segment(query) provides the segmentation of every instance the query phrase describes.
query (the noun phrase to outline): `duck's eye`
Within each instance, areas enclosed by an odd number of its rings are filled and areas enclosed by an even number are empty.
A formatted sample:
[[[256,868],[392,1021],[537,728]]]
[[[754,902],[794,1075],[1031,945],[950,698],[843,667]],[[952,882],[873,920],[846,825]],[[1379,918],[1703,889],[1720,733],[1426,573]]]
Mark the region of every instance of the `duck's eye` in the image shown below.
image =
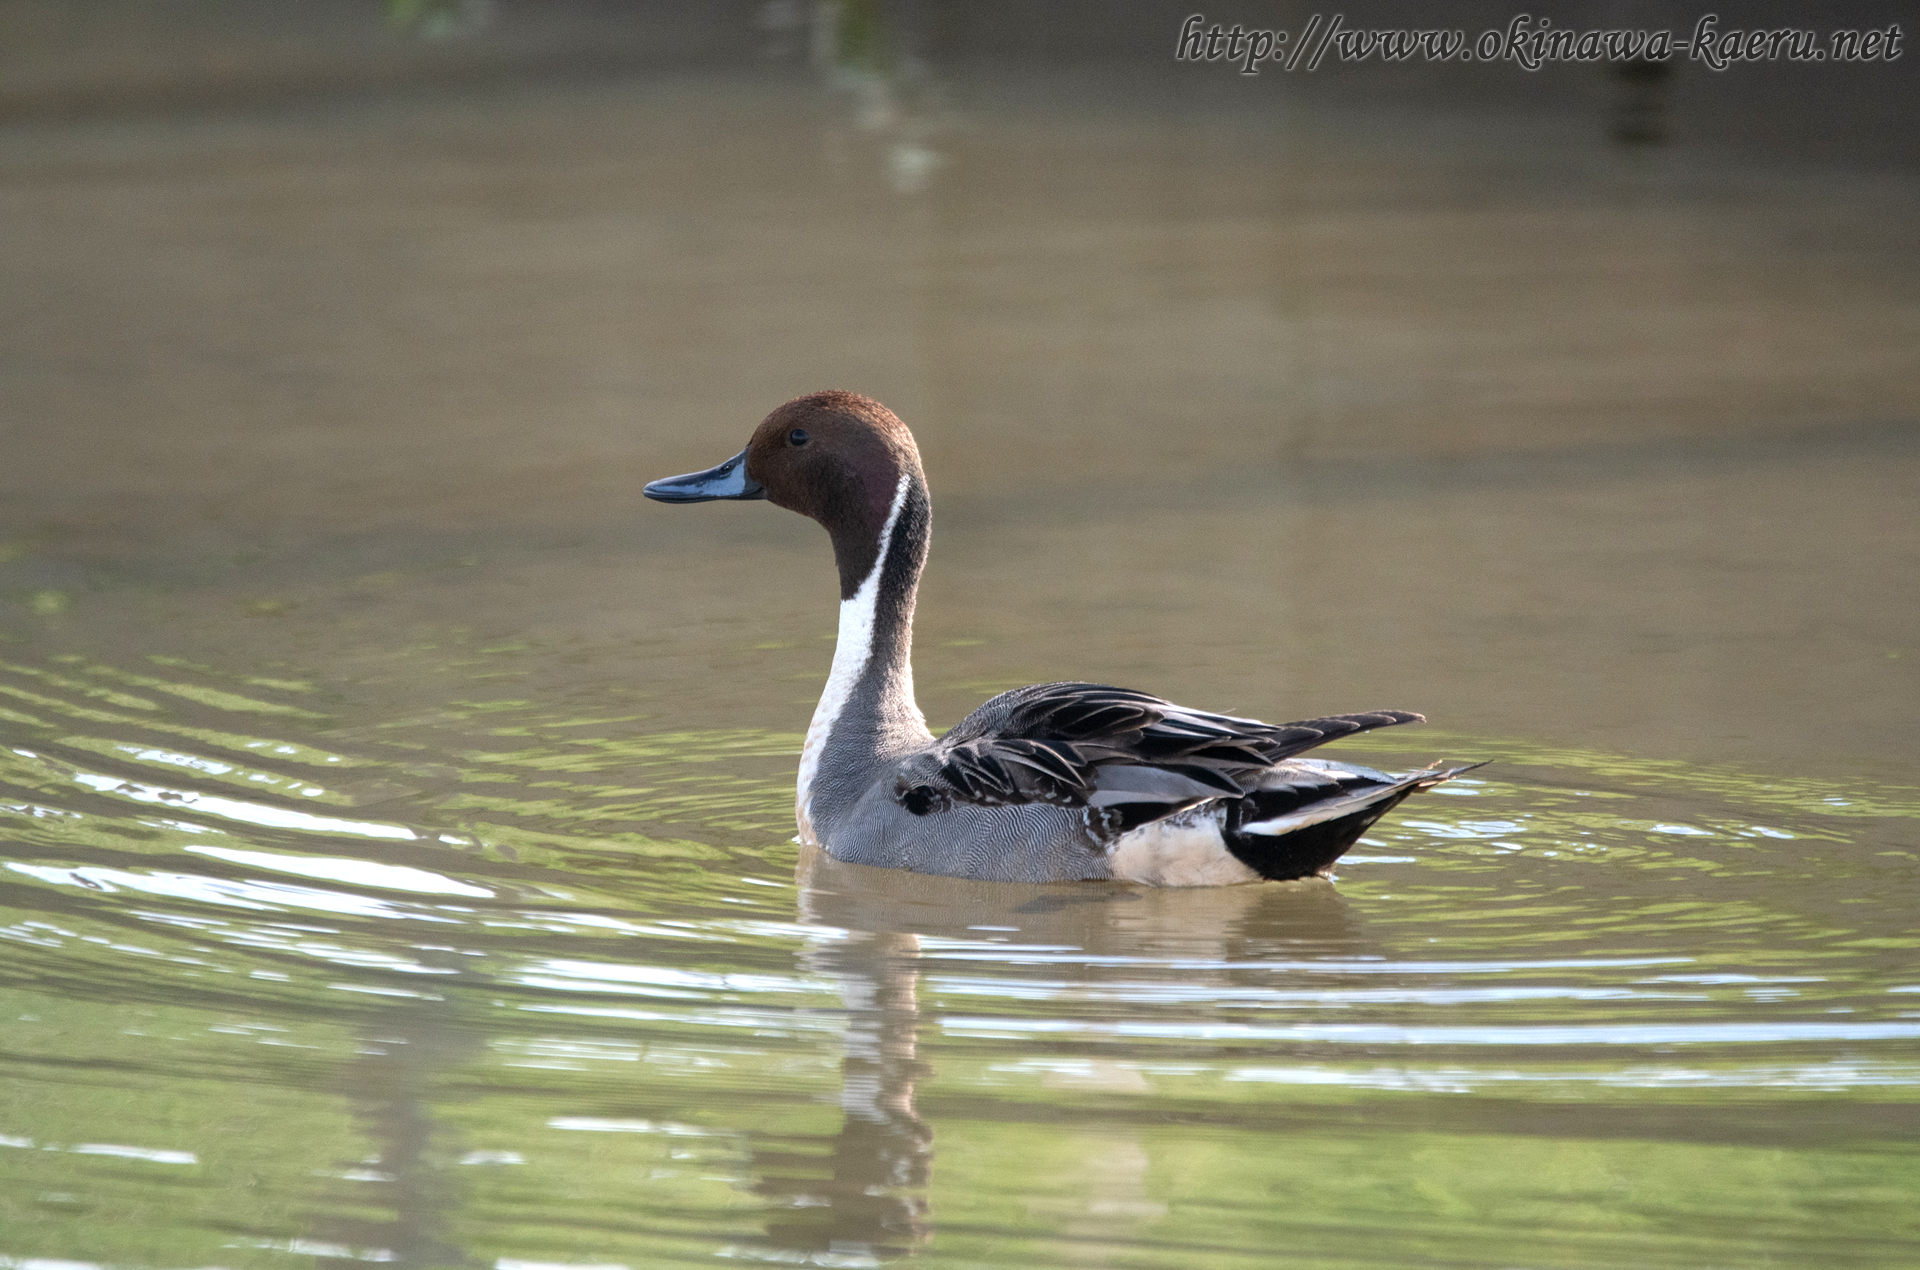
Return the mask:
[[[810,438],[809,434],[805,429],[797,428],[790,431],[788,439],[791,444],[796,447],[806,445]]]

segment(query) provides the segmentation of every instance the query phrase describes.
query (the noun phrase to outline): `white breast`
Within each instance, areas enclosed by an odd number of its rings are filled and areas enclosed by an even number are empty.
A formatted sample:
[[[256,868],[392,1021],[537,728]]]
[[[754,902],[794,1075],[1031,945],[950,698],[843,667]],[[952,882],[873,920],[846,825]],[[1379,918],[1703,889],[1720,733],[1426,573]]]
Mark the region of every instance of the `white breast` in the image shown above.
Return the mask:
[[[1233,855],[1223,841],[1224,809],[1217,806],[1186,811],[1138,827],[1115,840],[1109,850],[1109,864],[1115,879],[1151,885],[1177,887],[1226,885],[1259,880],[1260,875]]]

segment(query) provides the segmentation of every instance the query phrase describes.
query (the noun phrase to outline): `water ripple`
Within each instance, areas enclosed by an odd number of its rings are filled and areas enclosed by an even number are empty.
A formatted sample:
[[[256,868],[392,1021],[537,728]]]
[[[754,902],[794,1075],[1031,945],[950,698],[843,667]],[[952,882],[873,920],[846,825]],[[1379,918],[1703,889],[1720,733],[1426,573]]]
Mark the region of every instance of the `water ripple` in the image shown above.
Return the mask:
[[[1458,748],[1508,759],[1374,829],[1339,881],[1163,893],[1108,886],[1010,887],[860,870],[800,854],[790,842],[792,735],[663,730],[515,702],[478,702],[351,726],[263,687],[79,664],[0,668],[13,742],[0,759],[0,1089],[88,1088],[87,1097],[12,1097],[0,1140],[1,1229],[25,1228],[12,1202],[67,1233],[86,1230],[86,1195],[159,1205],[153,1176],[190,1176],[279,1206],[201,1209],[172,1263],[270,1267],[291,1257],[435,1262],[353,1214],[442,1192],[457,1169],[472,1219],[532,1250],[556,1248],[527,1205],[598,1230],[629,1266],[657,1264],[689,1218],[724,1256],[793,1254],[784,1214],[826,1211],[870,1224],[913,1220],[930,1150],[925,1105],[953,1147],[940,1166],[964,1177],[969,1157],[1051,1159],[1054,1120],[1074,1114],[1078,1159],[1135,1151],[1165,1124],[1206,1125],[1247,1159],[1320,1152],[1326,1176],[1342,1175],[1350,1132],[1315,1128],[1358,1108],[1396,1147],[1367,1166],[1376,1175],[1430,1150],[1446,1157],[1407,1181],[1408,1195],[1498,1142],[1518,1185],[1552,1166],[1530,1145],[1548,1119],[1580,1114],[1580,1157],[1625,1170],[1663,1159],[1675,1178],[1725,1176],[1717,1139],[1756,1135],[1809,1152],[1838,1130],[1896,1142],[1920,1100],[1915,856],[1903,846],[1920,805],[1896,789],[1849,789],[1473,739]],[[1223,1196],[1241,1183],[1192,1163]]]

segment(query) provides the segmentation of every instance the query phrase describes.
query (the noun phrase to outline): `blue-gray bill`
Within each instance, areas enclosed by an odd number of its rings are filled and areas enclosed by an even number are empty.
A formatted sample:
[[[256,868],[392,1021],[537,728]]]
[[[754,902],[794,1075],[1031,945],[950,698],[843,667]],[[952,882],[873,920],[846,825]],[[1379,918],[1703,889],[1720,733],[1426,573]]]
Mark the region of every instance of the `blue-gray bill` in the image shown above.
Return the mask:
[[[646,485],[643,492],[648,498],[669,503],[685,503],[723,499],[756,500],[765,498],[765,489],[747,474],[746,454],[744,450],[739,454],[717,466],[703,471],[660,479]]]

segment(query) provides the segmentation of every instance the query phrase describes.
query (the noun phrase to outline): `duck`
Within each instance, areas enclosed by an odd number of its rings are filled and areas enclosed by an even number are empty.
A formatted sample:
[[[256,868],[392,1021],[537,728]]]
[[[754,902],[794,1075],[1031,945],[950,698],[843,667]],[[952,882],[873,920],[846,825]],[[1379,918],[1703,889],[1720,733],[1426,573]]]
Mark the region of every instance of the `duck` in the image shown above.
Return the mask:
[[[798,842],[843,862],[985,881],[1035,883],[1100,880],[1174,888],[1323,877],[1365,831],[1407,797],[1460,775],[1479,764],[1391,773],[1305,754],[1324,742],[1425,719],[1410,711],[1377,710],[1276,724],[1184,707],[1143,692],[1085,681],[1024,686],[994,697],[936,738],[916,702],[910,655],[915,602],[930,543],[931,501],[916,442],[905,424],[882,403],[856,393],[829,389],[790,400],[769,413],[740,453],[707,470],[652,481],[643,494],[665,504],[763,500],[817,521],[829,535],[841,586],[838,631],[831,668],[801,749],[796,784]]]

